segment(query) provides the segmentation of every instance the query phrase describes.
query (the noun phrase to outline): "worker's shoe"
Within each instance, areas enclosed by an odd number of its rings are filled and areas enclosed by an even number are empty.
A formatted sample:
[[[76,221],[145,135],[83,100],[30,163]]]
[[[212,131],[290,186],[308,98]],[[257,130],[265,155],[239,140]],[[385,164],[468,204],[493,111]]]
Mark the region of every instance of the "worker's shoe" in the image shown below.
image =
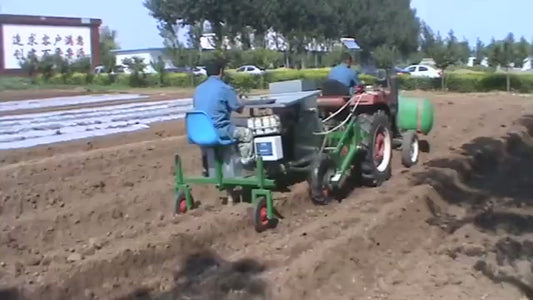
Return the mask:
[[[207,155],[202,155],[202,176],[207,177],[209,177],[208,164]]]
[[[253,158],[241,158],[241,165],[242,165],[244,169],[250,169],[254,167],[255,165],[255,157],[251,157]]]

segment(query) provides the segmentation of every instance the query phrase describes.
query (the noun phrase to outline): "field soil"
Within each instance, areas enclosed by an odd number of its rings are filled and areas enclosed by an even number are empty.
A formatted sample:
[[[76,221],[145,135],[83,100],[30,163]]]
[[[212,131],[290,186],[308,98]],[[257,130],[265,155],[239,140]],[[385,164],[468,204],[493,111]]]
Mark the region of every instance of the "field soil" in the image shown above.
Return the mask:
[[[305,183],[297,183],[287,192],[275,194],[276,208],[283,217],[277,228],[261,234],[255,232],[251,223],[251,206],[247,204],[223,205],[218,193],[210,187],[193,186],[193,196],[202,206],[184,215],[173,216],[173,161],[175,153],[180,153],[187,174],[200,174],[199,149],[187,144],[183,123],[179,121],[155,124],[149,129],[139,132],[11,151],[0,151],[0,299],[399,299],[533,299],[533,102],[533,98],[503,94],[480,95],[412,93],[435,101],[436,115],[433,133],[423,138],[430,145],[429,152],[422,153],[418,166],[407,169],[400,164],[400,152],[394,152],[393,177],[379,188],[356,187],[343,201],[322,207],[312,206]]]

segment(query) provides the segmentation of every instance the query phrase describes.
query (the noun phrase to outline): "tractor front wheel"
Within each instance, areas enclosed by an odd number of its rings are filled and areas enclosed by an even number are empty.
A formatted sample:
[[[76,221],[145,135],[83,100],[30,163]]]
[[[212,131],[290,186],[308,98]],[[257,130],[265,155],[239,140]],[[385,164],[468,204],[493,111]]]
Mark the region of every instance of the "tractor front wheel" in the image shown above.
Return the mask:
[[[309,177],[308,181],[310,192],[311,199],[315,205],[327,205],[333,199],[331,186],[330,181],[331,177],[334,175],[335,169],[335,164],[333,160],[326,155],[322,153],[317,159]]]
[[[362,141],[366,151],[365,156],[361,164],[361,175],[365,183],[371,186],[380,186],[391,177],[392,145],[392,132],[389,117],[384,111],[380,110],[371,115],[367,114],[359,115],[361,130],[366,134],[366,138]]]
[[[419,142],[418,137],[415,131],[409,131],[404,133],[402,137],[402,164],[408,168],[417,164],[419,159]]]

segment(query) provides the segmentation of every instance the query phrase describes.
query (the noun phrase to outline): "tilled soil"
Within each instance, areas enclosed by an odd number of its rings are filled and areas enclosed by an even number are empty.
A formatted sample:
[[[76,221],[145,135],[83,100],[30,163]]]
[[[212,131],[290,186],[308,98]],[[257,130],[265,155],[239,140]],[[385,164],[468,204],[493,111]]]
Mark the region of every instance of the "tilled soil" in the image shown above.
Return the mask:
[[[422,153],[419,165],[410,169],[402,168],[396,151],[392,179],[379,188],[357,188],[342,202],[323,207],[313,206],[308,198],[306,183],[295,184],[289,192],[275,194],[276,208],[284,217],[276,229],[258,235],[251,225],[251,207],[246,204],[223,206],[213,188],[193,186],[193,196],[203,205],[186,215],[173,216],[173,153],[179,153],[189,174],[200,172],[199,149],[187,144],[182,123],[178,122],[157,124],[141,132],[0,153],[0,299],[249,299],[526,299],[533,296],[533,176],[533,105],[530,98],[501,94],[471,95],[418,93],[436,101],[436,125],[428,138],[430,153]]]

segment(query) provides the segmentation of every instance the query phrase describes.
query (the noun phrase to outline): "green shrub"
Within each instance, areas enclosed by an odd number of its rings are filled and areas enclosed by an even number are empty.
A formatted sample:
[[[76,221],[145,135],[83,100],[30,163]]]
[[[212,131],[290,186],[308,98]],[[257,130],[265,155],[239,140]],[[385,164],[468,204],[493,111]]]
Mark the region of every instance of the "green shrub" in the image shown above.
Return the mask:
[[[176,87],[190,87],[192,86],[192,82],[193,80],[190,75],[181,73],[170,73],[166,75],[166,81],[169,86]]]
[[[73,73],[72,76],[66,78],[66,84],[75,85],[86,85],[87,83],[87,74],[81,73]]]
[[[121,86],[128,86],[129,84],[129,78],[128,74],[118,74],[115,79],[115,84]]]
[[[104,86],[112,84],[112,75],[106,74],[98,74],[100,75],[96,75],[93,79],[93,81],[92,83],[96,85],[102,85]]]
[[[445,81],[446,86],[449,91],[454,91],[466,93],[470,92],[474,92],[478,91],[479,86],[479,82],[480,76],[476,74],[464,74],[460,75],[456,74],[451,74],[446,76]]]
[[[253,89],[259,89],[262,85],[262,81],[264,80],[263,76],[253,75],[251,76],[247,74],[237,74],[228,76],[228,80],[231,85],[235,87],[240,93],[249,93]]]
[[[3,90],[21,90],[26,89],[32,86],[32,82],[30,78],[22,77],[0,76],[0,91]]]
[[[248,91],[252,89],[268,89],[269,83],[282,81],[302,79],[312,80],[321,83],[326,79],[330,69],[326,68],[301,70],[289,69],[281,69],[271,70],[261,75],[238,74],[233,71],[227,71],[224,80],[241,92]],[[95,76],[91,74],[77,72],[72,74],[55,74],[46,81],[43,75],[35,76],[35,84],[58,84],[81,85],[91,84],[100,85],[115,85],[120,86],[151,87],[160,86],[160,78],[158,74],[146,74],[138,73],[136,77],[129,74],[110,75],[104,74]],[[454,92],[485,92],[497,90],[506,91],[506,73],[454,72],[447,72],[445,80],[446,90]],[[398,80],[398,87],[403,90],[441,90],[441,78],[418,78],[407,75],[399,75]],[[164,85],[175,87],[194,87],[206,80],[206,76],[197,76],[180,73],[169,73],[165,75]],[[533,92],[533,74],[511,74],[511,90],[524,93]],[[5,76],[0,83],[0,88],[18,89],[31,84],[31,79],[13,79],[7,80]],[[363,74],[358,77],[367,84],[375,84],[375,77]]]
[[[481,77],[480,79],[478,91],[486,92],[498,90],[499,91],[507,91],[507,74],[503,73],[493,73]],[[524,75],[510,74],[510,86],[511,90],[516,91],[523,91],[528,92],[533,81],[531,75]]]

